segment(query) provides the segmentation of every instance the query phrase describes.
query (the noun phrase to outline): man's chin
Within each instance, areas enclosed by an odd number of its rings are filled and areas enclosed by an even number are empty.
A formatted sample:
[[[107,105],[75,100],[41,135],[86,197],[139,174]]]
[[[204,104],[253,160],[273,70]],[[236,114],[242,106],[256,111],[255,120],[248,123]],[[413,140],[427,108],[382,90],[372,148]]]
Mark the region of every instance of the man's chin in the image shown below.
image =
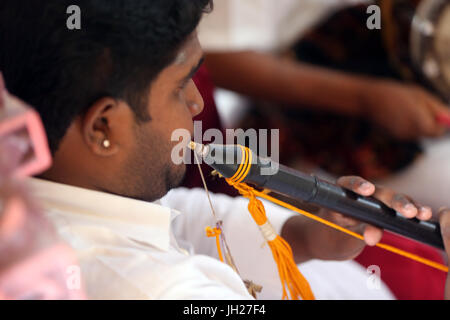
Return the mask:
[[[154,183],[151,185],[149,185],[144,189],[148,192],[144,192],[144,194],[138,197],[131,197],[136,199],[141,200],[148,202],[153,202],[158,200],[162,198],[172,189],[179,187],[183,181],[186,171],[186,165],[181,165],[179,166],[172,167],[165,169],[163,175],[163,179],[157,181],[160,183]],[[151,179],[147,180],[151,182]]]
[[[168,172],[166,180],[166,191],[168,192],[172,189],[179,187],[182,183],[186,174],[186,166],[185,164],[181,164],[174,167]]]

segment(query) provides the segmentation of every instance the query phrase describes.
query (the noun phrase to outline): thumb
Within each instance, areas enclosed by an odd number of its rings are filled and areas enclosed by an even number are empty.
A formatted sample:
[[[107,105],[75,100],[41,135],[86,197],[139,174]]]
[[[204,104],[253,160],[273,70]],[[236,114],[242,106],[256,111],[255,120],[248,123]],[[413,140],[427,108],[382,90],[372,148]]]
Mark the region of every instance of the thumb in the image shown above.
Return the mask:
[[[448,208],[441,208],[439,212],[440,222],[441,232],[443,239],[445,248],[448,256],[450,256],[450,209]]]

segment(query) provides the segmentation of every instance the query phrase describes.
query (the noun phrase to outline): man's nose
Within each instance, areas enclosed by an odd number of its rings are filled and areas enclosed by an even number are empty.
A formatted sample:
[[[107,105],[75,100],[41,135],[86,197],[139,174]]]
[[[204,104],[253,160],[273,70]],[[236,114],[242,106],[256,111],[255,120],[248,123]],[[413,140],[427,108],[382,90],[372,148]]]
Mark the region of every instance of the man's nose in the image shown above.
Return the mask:
[[[200,114],[203,111],[204,107],[204,101],[197,87],[194,82],[194,81],[191,80],[189,84],[188,93],[188,106],[193,118]]]

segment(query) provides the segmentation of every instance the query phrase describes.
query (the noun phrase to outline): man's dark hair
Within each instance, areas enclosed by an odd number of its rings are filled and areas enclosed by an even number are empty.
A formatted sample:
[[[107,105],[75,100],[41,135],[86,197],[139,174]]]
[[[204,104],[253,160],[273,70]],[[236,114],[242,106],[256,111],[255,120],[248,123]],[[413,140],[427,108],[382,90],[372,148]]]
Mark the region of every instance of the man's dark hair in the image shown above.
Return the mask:
[[[60,142],[73,120],[83,112],[98,99],[106,96],[124,100],[131,106],[137,119],[141,121],[151,120],[145,108],[149,86],[158,74],[174,60],[180,48],[197,26],[203,13],[211,9],[213,0],[33,0],[29,1],[13,0],[0,0],[0,69],[4,75],[6,84],[10,92],[34,106],[43,119],[52,152],[56,151]],[[66,9],[71,5],[78,5],[81,10],[81,30],[69,30],[66,24],[69,16]]]

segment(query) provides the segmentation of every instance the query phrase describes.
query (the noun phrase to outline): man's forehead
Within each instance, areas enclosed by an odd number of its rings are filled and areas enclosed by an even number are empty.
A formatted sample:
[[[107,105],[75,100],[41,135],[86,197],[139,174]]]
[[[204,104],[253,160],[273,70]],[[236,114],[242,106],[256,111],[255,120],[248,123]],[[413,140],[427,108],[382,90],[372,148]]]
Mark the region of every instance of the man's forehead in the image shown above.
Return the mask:
[[[189,37],[185,44],[181,47],[175,59],[174,64],[178,65],[189,64],[197,63],[200,58],[202,57],[203,53],[196,33]]]
[[[174,64],[179,65],[185,64],[187,59],[187,55],[185,51],[183,50],[181,50],[178,54],[174,62]]]
[[[158,77],[158,78],[163,79],[174,79],[178,81],[183,77],[186,77],[191,70],[196,67],[201,60],[203,56],[203,52],[201,47],[197,39],[197,42],[190,40],[183,45],[180,49],[175,58],[173,62],[162,71]]]

